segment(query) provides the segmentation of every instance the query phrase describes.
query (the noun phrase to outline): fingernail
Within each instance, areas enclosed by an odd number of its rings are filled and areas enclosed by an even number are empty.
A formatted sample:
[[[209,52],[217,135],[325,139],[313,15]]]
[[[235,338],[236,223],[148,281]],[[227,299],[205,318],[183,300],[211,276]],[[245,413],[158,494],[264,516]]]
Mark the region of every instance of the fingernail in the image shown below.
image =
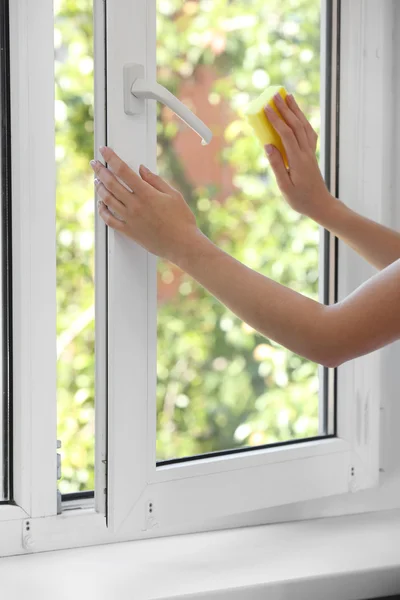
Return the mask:
[[[280,94],[278,93],[274,95],[274,100],[280,102],[282,101],[282,98]]]
[[[146,174],[150,173],[150,171],[147,167],[142,164],[141,167],[141,168]]]
[[[103,200],[99,199],[98,198],[97,203],[98,208],[100,208],[100,207],[102,203],[102,201]]]
[[[90,163],[91,167],[94,169],[96,165],[97,161],[95,160],[91,160]]]
[[[270,113],[274,113],[274,111],[272,107],[268,104],[266,107],[266,111],[268,111]]]
[[[99,150],[102,155],[106,149],[106,146],[102,146],[98,148],[100,149]]]
[[[95,186],[97,186],[100,182],[101,181],[97,178],[95,178],[94,181]]]
[[[267,155],[271,155],[272,154],[274,150],[274,146],[270,144],[269,144],[265,146],[265,148]]]

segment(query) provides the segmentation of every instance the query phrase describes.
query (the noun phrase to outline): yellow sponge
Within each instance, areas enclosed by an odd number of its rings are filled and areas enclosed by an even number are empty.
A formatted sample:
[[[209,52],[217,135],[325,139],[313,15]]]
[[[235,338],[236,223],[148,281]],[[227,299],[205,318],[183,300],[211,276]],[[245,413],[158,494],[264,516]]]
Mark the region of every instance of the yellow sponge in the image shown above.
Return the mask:
[[[250,103],[246,111],[246,115],[247,119],[252,126],[263,147],[268,144],[271,144],[278,148],[283,157],[286,167],[288,167],[288,163],[287,156],[280,137],[268,119],[264,109],[268,103],[280,117],[280,114],[275,105],[273,98],[275,94],[279,93],[285,101],[287,93],[283,86],[270,86],[258,97]]]

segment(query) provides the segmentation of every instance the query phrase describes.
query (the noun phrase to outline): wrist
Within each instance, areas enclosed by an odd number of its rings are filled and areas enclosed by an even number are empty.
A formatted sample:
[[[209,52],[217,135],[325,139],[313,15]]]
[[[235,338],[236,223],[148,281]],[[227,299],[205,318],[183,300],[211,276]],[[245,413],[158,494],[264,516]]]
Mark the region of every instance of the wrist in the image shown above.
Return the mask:
[[[319,198],[316,209],[311,214],[307,215],[321,226],[330,231],[335,228],[335,223],[341,218],[343,211],[347,209],[343,203],[332,195],[331,195],[327,189],[323,198]]]
[[[169,260],[185,272],[190,273],[194,263],[196,261],[206,252],[209,247],[213,245],[213,244],[197,227],[187,233],[184,240],[182,240],[178,247],[171,255],[168,259]]]

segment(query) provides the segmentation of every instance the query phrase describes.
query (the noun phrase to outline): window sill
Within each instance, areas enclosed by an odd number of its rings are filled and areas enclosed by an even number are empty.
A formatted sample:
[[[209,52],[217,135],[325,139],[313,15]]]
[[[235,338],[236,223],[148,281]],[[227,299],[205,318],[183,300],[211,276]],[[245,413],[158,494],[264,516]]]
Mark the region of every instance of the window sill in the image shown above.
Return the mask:
[[[400,593],[400,510],[377,513],[315,520],[154,539],[16,557],[4,558],[0,564],[0,576],[2,596],[11,598],[38,597],[42,599],[84,597],[88,600],[101,598],[138,599],[186,598],[190,594],[196,594],[196,598],[265,598],[268,592],[268,600],[297,599],[352,600]]]

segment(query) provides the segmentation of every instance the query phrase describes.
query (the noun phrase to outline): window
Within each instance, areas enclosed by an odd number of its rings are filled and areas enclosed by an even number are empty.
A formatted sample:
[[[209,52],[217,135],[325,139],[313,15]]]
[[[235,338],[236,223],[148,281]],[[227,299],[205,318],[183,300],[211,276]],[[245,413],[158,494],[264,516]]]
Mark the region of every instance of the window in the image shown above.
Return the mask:
[[[327,493],[330,483],[338,490],[347,485],[346,447],[335,435],[332,374],[318,372],[317,367],[259,337],[175,267],[142,254],[140,249],[126,250],[116,238],[114,262],[109,263],[110,288],[125,286],[124,299],[114,296],[117,308],[112,314],[126,315],[124,333],[110,313],[109,342],[115,350],[115,369],[110,372],[109,412],[116,428],[126,427],[131,433],[117,437],[109,428],[108,475],[114,477],[115,495],[109,487],[109,517],[114,526],[152,505],[152,519],[159,506],[166,516],[187,514],[184,505],[204,503],[204,511],[214,515],[261,507]],[[335,123],[336,89],[332,84],[337,60],[330,35],[337,11],[330,2],[321,16],[320,2],[308,2],[303,11],[294,5],[268,6],[262,3],[161,2],[148,8],[146,37],[126,51],[145,67],[145,76],[166,85],[215,131],[211,145],[201,148],[198,137],[161,105],[156,108],[148,101],[145,113],[132,118],[126,125],[126,141],[114,138],[123,150],[133,138],[141,144],[134,161],[156,166],[184,192],[205,232],[240,260],[314,297],[335,298],[335,246],[306,219],[298,219],[281,205],[272,181],[265,176],[266,160],[243,119],[243,108],[272,78],[308,97],[310,117],[318,123],[320,92],[327,108],[325,122]],[[276,461],[293,454],[316,466],[328,461],[338,476],[328,482],[321,473],[319,491],[295,484],[296,473],[304,471],[296,461],[286,460],[278,469]],[[130,454],[140,458],[129,484],[118,474],[123,455]],[[256,479],[261,485],[253,500],[233,498],[236,486],[252,489]],[[288,489],[267,498],[265,486],[276,487],[287,467]],[[322,141],[328,148],[325,159],[335,162],[335,147],[326,128]],[[120,272],[122,260],[132,273],[126,282],[126,270]],[[123,66],[112,61],[108,71],[118,71]],[[116,400],[125,397],[135,390],[131,403]],[[136,332],[135,342],[126,338],[129,329]],[[290,58],[301,65],[291,72]],[[147,129],[143,132],[142,116],[147,115]],[[111,125],[113,108],[108,102]],[[253,18],[266,11],[265,18]],[[158,332],[153,324],[158,316]],[[126,158],[136,151],[129,149]]]
[[[58,428],[57,433],[61,447],[62,476],[58,486],[64,498],[92,497],[95,485],[95,399],[101,402],[106,393],[105,339],[106,266],[107,264],[105,227],[98,221],[94,195],[93,177],[88,165],[99,146],[105,143],[105,79],[104,75],[105,37],[104,12],[90,0],[83,2],[69,2],[57,0],[54,5],[55,87],[55,103],[57,186],[57,405]],[[99,319],[95,320],[95,312],[101,313]],[[96,68],[93,60],[96,49]]]
[[[344,296],[368,275],[352,254],[307,220],[298,218],[281,204],[264,157],[241,115],[244,104],[270,82],[282,82],[294,91],[316,127],[321,121],[320,162],[331,188],[360,210],[387,191],[382,165],[374,165],[374,179],[368,150],[383,124],[388,132],[383,109],[379,115],[361,100],[370,94],[378,108],[385,102],[378,92],[392,85],[390,70],[379,69],[391,52],[391,37],[384,34],[392,18],[389,5],[382,12],[373,3],[301,0],[288,3],[260,0],[215,3],[208,0],[109,0],[105,2],[49,0],[34,5],[28,0],[10,2],[10,60],[13,274],[12,415],[12,439],[10,491],[0,509],[0,554],[12,554],[216,528],[224,518],[344,494],[378,485],[379,468],[380,353],[366,357],[333,371],[320,369],[257,335],[176,269],[115,232],[106,229],[95,211],[92,178],[88,163],[96,149],[107,142],[135,170],[141,162],[160,172],[182,189],[207,234],[242,261],[284,283],[329,303]],[[128,65],[134,63],[145,79],[164,85],[213,129],[213,141],[207,147],[163,105],[146,99],[136,104],[136,114],[125,114],[124,99],[131,97]],[[64,502],[57,502],[57,439],[61,440],[62,479],[58,484]],[[366,156],[351,169],[345,165],[360,144]],[[7,405],[1,431],[5,431],[11,408]],[[3,226],[3,299],[5,242]]]

